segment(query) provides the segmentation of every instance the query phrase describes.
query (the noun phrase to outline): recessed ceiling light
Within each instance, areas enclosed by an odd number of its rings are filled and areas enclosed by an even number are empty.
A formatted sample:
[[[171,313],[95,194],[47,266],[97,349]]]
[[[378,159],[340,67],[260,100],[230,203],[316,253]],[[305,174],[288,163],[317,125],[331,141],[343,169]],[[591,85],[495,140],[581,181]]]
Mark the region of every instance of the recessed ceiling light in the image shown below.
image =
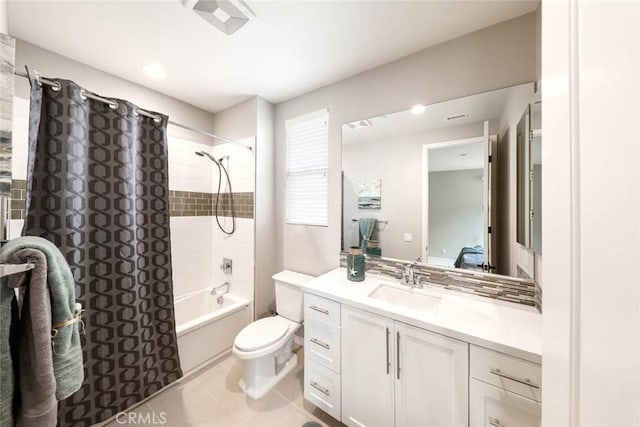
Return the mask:
[[[413,106],[410,111],[414,114],[421,114],[425,112],[426,110],[426,106],[419,104],[414,106]]]
[[[231,16],[221,8],[217,7],[213,13],[214,16],[219,19],[222,23],[226,23],[230,18]]]
[[[167,76],[164,70],[160,65],[152,63],[148,63],[150,64],[143,64],[142,69],[147,76],[152,78],[155,79],[163,79]]]

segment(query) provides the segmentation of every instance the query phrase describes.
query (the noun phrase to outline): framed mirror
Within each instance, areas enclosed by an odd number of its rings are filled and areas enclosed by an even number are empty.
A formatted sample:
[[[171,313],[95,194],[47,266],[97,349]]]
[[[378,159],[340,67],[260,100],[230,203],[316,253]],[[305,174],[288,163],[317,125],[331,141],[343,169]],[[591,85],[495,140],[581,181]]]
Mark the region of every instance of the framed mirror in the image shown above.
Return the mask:
[[[342,250],[359,245],[368,256],[414,261],[450,268],[459,268],[516,276],[519,240],[517,226],[520,199],[526,197],[532,210],[539,209],[539,181],[534,180],[526,193],[521,188],[518,139],[523,111],[527,110],[529,127],[539,120],[541,105],[535,98],[535,83],[530,83],[475,95],[347,123],[342,126]],[[533,174],[539,174],[539,142],[532,141],[526,161],[531,161]],[[530,223],[530,248],[539,247],[541,240],[535,224]],[[364,187],[366,200],[361,197]]]

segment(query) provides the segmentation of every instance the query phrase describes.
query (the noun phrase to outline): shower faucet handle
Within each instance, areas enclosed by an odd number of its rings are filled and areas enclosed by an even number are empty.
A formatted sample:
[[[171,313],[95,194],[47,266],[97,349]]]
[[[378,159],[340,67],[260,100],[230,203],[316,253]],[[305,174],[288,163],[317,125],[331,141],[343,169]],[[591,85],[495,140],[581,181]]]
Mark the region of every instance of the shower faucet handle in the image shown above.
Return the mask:
[[[232,259],[227,258],[223,258],[223,261],[221,265],[220,264],[220,269],[226,274],[232,274]]]

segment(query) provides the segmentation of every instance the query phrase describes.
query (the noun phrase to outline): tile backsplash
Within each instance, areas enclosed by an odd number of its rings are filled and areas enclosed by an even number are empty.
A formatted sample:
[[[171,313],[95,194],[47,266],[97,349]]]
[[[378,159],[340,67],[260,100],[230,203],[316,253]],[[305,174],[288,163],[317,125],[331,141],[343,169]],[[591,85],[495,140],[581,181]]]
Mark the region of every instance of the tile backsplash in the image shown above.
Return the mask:
[[[211,193],[170,190],[170,216],[214,216],[216,198],[216,194]],[[234,211],[236,218],[254,218],[254,192],[242,192],[240,193],[233,193]],[[230,193],[221,193],[219,198],[218,215],[225,217],[231,217]]]
[[[534,281],[484,273],[476,271],[450,270],[445,268],[425,265],[415,265],[416,274],[429,283],[436,286],[489,298],[521,304],[534,307],[542,313],[542,290]],[[405,267],[411,263],[398,260],[393,260],[381,258],[367,257],[366,262],[366,271],[385,275],[397,279],[402,279]],[[346,267],[346,252],[341,252],[340,257],[340,266]]]
[[[169,194],[170,210],[170,216],[213,216],[214,212],[216,195],[209,192],[201,192],[170,190]],[[12,180],[11,208],[11,219],[24,219],[26,188],[26,180],[18,180]],[[233,193],[234,211],[236,218],[254,218],[254,192],[240,192],[238,193]],[[219,203],[218,214],[222,217],[231,217],[230,200],[229,193],[221,193]]]

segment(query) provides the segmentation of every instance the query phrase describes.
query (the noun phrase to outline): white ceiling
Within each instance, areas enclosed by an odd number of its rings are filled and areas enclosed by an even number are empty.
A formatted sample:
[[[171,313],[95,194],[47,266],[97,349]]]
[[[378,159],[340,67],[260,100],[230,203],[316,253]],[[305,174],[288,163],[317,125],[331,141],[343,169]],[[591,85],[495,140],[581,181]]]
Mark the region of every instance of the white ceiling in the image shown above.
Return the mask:
[[[256,21],[231,36],[224,35],[177,0],[135,1],[38,1],[9,1],[9,32],[13,36],[213,112],[221,110],[256,94],[275,104],[453,38],[535,10],[539,1],[285,1],[246,0],[257,16]],[[167,73],[166,79],[160,82],[151,80],[142,73],[141,65],[150,62],[162,63]]]
[[[452,126],[464,125],[489,120],[499,119],[503,113],[511,91],[520,86],[513,87],[496,90],[434,104],[428,105],[422,114],[414,114],[409,110],[399,112],[369,119],[373,126],[353,129],[344,124],[342,131],[342,144],[360,143],[393,138],[402,135],[411,135]],[[467,114],[466,118],[447,121],[446,117],[460,114]]]
[[[457,171],[462,170],[470,170],[483,169],[484,165],[484,145],[481,141],[462,145],[458,145],[451,147],[445,147],[429,150],[429,160],[428,168],[429,172]]]

